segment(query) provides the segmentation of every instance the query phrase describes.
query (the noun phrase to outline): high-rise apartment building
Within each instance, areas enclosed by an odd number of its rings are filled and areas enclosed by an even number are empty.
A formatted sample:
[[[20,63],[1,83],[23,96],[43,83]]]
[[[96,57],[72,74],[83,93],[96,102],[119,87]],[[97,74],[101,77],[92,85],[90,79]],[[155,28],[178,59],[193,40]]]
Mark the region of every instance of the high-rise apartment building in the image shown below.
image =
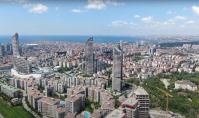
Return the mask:
[[[139,118],[148,118],[149,116],[149,106],[150,102],[149,95],[144,88],[140,87],[138,87],[134,92],[135,97],[138,101],[139,105]]]
[[[48,97],[42,97],[42,98],[38,100],[38,112],[42,114],[44,116],[50,118],[56,118],[56,110],[58,107],[60,103],[60,100],[58,99],[56,99]]]
[[[65,103],[66,101],[65,105],[66,103],[66,111],[67,111],[74,114],[80,112],[85,106],[85,95],[81,94],[76,94],[78,95],[72,95],[66,98]]]

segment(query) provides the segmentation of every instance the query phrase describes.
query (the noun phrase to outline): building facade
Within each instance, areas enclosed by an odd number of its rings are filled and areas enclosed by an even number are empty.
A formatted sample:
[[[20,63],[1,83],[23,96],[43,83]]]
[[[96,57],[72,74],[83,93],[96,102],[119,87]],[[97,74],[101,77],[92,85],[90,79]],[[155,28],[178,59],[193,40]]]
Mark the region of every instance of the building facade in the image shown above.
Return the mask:
[[[93,38],[92,37],[90,38],[86,41],[85,50],[84,58],[85,56],[85,73],[89,75],[92,75],[94,72],[94,60],[93,45]]]
[[[19,43],[18,37],[18,33],[15,33],[13,37],[12,38],[12,43],[13,53],[13,57],[15,57],[20,56]]]
[[[149,95],[144,88],[140,87],[138,87],[134,92],[134,94],[137,101],[138,99],[139,106],[139,110],[138,117],[141,118],[148,118],[149,116],[149,106],[150,102]]]
[[[18,72],[20,73],[27,74],[31,73],[32,69],[31,65],[27,59],[28,58],[21,57],[20,54],[19,43],[18,36],[19,38],[18,33],[15,33],[13,37],[12,38],[12,45],[13,57],[13,61],[14,69]]]
[[[66,105],[66,111],[67,111],[73,114],[80,112],[85,106],[85,95],[81,94],[76,94],[78,95],[72,95],[67,98],[66,99],[65,101],[66,103],[65,107]]]
[[[122,46],[120,45],[118,45],[114,47],[113,50],[113,61],[112,76],[112,87],[113,91],[118,91],[120,92],[122,88],[122,75],[123,59],[123,55]]]
[[[26,58],[22,57],[14,57],[14,61],[13,59],[14,64],[14,68],[17,72],[25,74],[30,74],[32,72],[32,68],[30,63]]]
[[[42,97],[42,98],[38,100],[38,112],[39,112],[44,116],[48,117],[49,118],[56,118],[56,109],[57,109],[60,102],[60,100],[58,99],[56,99],[48,97]]]
[[[138,111],[139,107],[138,100],[137,100],[133,97],[128,98],[125,102],[122,103],[122,109],[123,107],[126,113],[126,118],[138,118]]]

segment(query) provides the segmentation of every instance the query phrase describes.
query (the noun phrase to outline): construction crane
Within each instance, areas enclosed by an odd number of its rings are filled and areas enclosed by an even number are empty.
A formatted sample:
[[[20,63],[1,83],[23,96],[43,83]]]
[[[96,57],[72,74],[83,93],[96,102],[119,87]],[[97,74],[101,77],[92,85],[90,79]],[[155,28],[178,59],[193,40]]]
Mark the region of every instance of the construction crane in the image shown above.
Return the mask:
[[[168,114],[168,103],[169,101],[168,100],[170,96],[172,99],[173,96],[164,90],[160,89],[161,88],[156,87],[160,92],[164,93],[167,98],[166,99],[166,111]]]

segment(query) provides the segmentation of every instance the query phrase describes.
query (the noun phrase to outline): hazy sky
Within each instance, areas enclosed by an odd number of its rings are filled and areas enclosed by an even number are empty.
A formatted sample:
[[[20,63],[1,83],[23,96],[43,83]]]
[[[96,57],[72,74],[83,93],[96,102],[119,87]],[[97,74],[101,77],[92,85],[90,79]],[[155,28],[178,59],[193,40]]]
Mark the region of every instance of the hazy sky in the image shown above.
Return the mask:
[[[140,0],[31,0],[0,0],[0,35],[10,35],[17,32],[22,35],[90,35],[132,35],[130,36],[139,35],[164,35],[171,34],[169,35],[184,34],[199,34],[199,2],[192,0],[150,0],[135,2]],[[58,1],[60,2],[53,2]]]

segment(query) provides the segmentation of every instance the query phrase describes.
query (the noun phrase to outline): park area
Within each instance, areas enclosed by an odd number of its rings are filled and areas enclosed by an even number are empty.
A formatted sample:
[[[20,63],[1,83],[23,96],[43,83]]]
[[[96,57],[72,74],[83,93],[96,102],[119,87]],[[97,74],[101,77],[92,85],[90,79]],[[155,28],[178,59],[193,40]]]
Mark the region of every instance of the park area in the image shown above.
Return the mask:
[[[12,106],[10,105],[5,101],[1,98],[0,99],[0,114],[5,118],[32,118],[34,117],[21,106]]]

